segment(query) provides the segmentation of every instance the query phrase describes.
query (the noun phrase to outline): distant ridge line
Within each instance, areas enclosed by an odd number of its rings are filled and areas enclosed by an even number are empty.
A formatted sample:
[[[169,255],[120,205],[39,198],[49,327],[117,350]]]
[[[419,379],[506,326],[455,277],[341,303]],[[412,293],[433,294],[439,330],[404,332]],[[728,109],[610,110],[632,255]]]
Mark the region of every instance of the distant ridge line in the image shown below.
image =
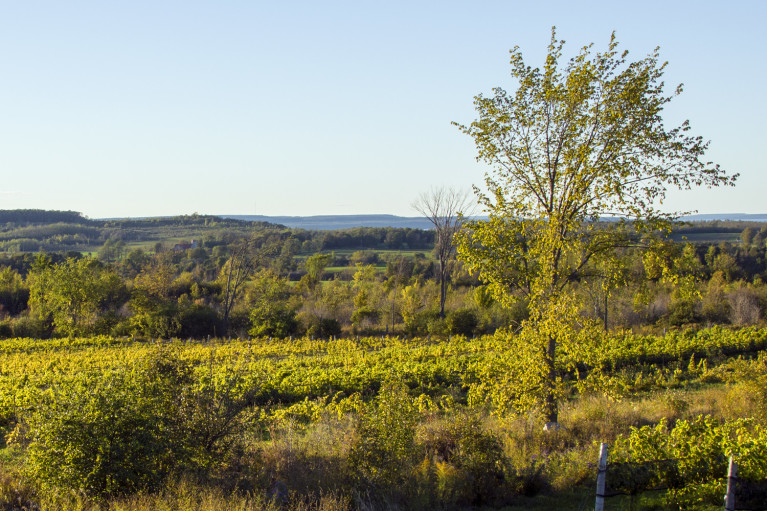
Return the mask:
[[[265,215],[204,215],[219,218],[250,222],[265,222],[282,225],[286,227],[310,230],[328,230],[351,229],[361,227],[367,227],[382,228],[391,227],[395,228],[432,229],[433,225],[425,217],[407,217],[388,214],[362,214],[354,215],[271,216]],[[680,217],[680,220],[691,222],[726,221],[767,223],[767,213],[761,214],[733,213],[718,213],[714,214],[697,214]],[[147,216],[145,217],[125,217],[90,219],[99,221],[118,220],[149,220],[157,218],[174,218],[169,216]],[[487,217],[474,217],[480,220]]]
[[[228,218],[249,221],[260,221],[280,224],[293,228],[301,228],[309,230],[328,230],[345,229],[359,227],[391,227],[425,229],[433,229],[432,225],[425,217],[407,217],[385,214],[367,214],[365,215],[330,215],[296,216],[237,215],[217,215],[223,218]],[[746,221],[767,223],[767,213],[761,214],[731,213],[721,213],[719,214],[697,214],[680,217],[680,220],[692,222],[717,221]]]
[[[422,229],[429,229],[433,227],[429,220],[423,217],[406,217],[384,214],[369,214],[367,215],[325,215],[303,216],[277,216],[255,215],[216,215],[222,218],[249,221],[260,221],[281,224],[291,228],[300,228],[308,230],[333,230],[360,227],[388,227]]]
[[[713,221],[717,220],[724,221],[744,221],[763,222],[767,222],[767,213],[756,214],[736,213],[723,213],[719,214],[696,214],[682,217],[679,219],[686,221]]]

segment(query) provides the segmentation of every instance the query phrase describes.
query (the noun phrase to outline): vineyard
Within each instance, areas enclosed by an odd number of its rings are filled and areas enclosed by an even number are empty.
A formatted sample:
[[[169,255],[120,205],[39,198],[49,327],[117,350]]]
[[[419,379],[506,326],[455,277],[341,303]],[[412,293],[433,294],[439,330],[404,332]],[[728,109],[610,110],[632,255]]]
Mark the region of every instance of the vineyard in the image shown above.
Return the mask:
[[[0,459],[0,501],[8,510],[33,503],[52,509],[132,508],[138,498],[168,498],[174,491],[219,492],[228,503],[238,499],[254,508],[285,503],[343,509],[365,505],[451,508],[480,505],[533,507],[543,499],[576,500],[580,504],[593,497],[598,442],[616,443],[616,460],[643,461],[680,454],[706,461],[707,471],[682,469],[665,492],[626,491],[632,506],[640,506],[644,498],[690,509],[713,507],[726,473],[726,456],[740,455],[750,477],[767,477],[767,434],[763,428],[767,401],[767,328],[679,330],[660,336],[583,329],[564,342],[556,370],[563,429],[542,433],[535,376],[540,361],[520,336],[502,332],[480,338],[412,339],[374,337],[316,340],[310,338],[191,341],[159,341],[106,337],[39,340],[17,338],[0,341],[0,424],[5,442]]]

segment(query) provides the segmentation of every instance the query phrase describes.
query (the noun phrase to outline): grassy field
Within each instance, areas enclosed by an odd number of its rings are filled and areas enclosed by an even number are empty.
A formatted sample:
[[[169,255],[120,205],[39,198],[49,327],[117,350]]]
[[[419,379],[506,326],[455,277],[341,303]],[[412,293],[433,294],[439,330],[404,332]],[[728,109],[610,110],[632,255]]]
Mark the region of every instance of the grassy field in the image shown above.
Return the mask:
[[[736,244],[740,242],[740,233],[699,232],[692,232],[694,233],[678,234],[673,234],[671,238],[675,241],[687,241],[693,243],[715,243],[727,242]]]

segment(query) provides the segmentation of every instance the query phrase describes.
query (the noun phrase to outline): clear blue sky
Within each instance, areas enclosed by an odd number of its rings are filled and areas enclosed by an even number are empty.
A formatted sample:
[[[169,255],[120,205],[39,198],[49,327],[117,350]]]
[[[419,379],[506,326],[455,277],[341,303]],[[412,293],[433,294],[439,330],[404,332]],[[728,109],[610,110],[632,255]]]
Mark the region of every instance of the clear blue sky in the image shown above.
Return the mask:
[[[1,1],[0,15],[0,209],[33,208],[76,210],[92,217],[175,215],[188,213],[294,215],[384,213],[413,216],[412,199],[435,184],[463,188],[482,183],[484,168],[475,161],[472,141],[449,123],[474,120],[472,97],[497,85],[511,90],[507,50],[518,44],[530,65],[540,66],[553,24],[571,54],[590,41],[601,51],[614,29],[622,46],[640,59],[658,45],[669,64],[666,84],[685,83],[685,93],[674,101],[664,117],[670,126],[689,118],[694,132],[711,141],[709,157],[731,172],[741,172],[741,180],[734,189],[672,193],[665,205],[675,211],[767,213],[764,121],[767,117],[764,23],[767,18],[767,2],[757,1],[532,2],[524,1],[343,2],[171,1]]]

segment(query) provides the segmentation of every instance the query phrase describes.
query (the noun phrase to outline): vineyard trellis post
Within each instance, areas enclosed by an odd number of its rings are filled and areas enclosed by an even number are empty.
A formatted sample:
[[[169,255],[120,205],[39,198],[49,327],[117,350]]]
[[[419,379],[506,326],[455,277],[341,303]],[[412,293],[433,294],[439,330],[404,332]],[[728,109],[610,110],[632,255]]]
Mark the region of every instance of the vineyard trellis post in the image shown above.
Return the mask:
[[[735,511],[735,493],[737,474],[737,466],[732,456],[729,460],[727,482],[727,489],[725,497],[725,511]]]
[[[597,484],[595,508],[595,511],[604,511],[604,505],[606,482],[607,456],[608,454],[608,444],[603,442],[600,446],[600,454],[598,467]]]

